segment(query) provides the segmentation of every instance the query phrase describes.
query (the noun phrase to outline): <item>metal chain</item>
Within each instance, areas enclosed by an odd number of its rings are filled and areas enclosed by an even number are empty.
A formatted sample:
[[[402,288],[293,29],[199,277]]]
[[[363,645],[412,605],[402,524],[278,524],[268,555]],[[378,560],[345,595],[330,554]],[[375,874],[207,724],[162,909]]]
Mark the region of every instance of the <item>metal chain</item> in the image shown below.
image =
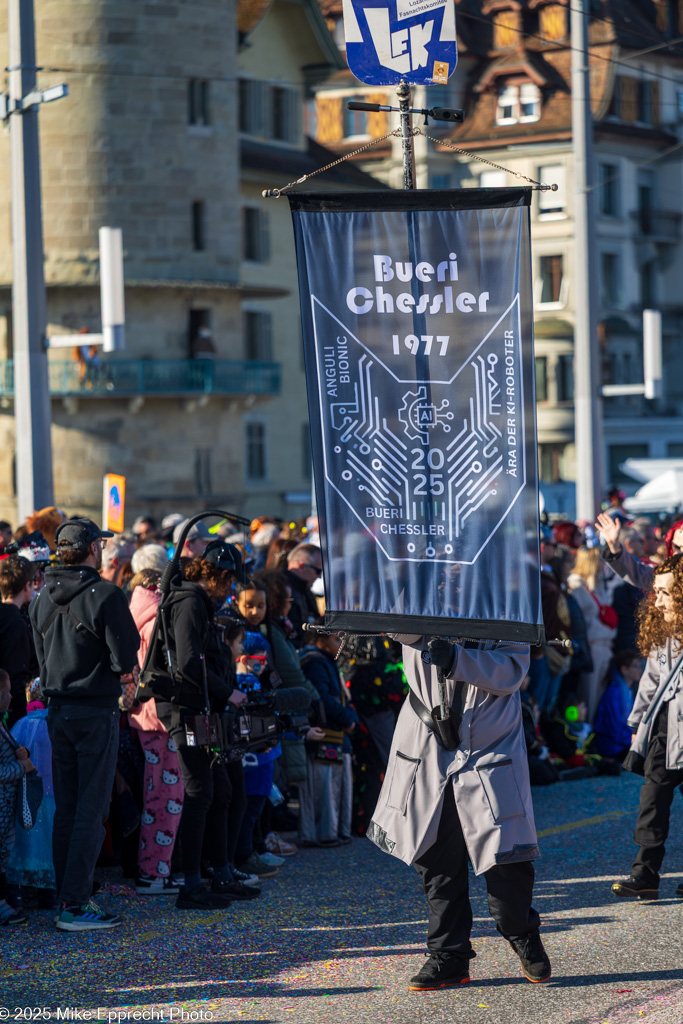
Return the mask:
[[[277,198],[312,177],[330,169],[354,157],[391,137],[402,137],[402,130],[398,128],[358,148],[280,188],[262,191],[263,198]],[[558,184],[550,185],[539,182],[526,176],[521,173],[502,166],[474,153],[453,145],[443,140],[437,139],[424,132],[417,126],[409,130],[412,136],[420,135],[436,144],[468,157],[493,168],[508,173],[517,178],[529,182],[532,186],[545,191],[558,191]]]
[[[263,190],[262,195],[266,198],[272,197],[277,198],[297,185],[301,184],[310,178],[334,167],[345,161],[350,159],[393,136],[398,137],[402,136],[400,128],[392,131],[383,136],[373,140],[361,147],[352,151],[325,165],[278,189],[267,190]]]
[[[499,165],[476,154],[453,145],[443,140],[437,139],[427,134],[418,127],[412,129],[412,135],[421,135],[436,144],[447,148],[453,151],[487,165],[497,170],[503,171],[528,182],[541,190],[558,191],[558,184],[550,185],[539,182],[526,176],[521,173]]]

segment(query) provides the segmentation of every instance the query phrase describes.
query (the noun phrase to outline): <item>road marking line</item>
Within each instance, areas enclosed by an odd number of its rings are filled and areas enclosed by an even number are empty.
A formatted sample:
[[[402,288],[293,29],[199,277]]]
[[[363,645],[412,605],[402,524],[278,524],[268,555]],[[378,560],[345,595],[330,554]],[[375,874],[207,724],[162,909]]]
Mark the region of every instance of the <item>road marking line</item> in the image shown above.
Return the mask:
[[[629,810],[613,811],[604,814],[557,826],[538,831],[537,836],[541,838],[551,835],[563,832],[590,826],[610,820],[614,820],[626,815],[634,813],[638,809],[627,809]]]

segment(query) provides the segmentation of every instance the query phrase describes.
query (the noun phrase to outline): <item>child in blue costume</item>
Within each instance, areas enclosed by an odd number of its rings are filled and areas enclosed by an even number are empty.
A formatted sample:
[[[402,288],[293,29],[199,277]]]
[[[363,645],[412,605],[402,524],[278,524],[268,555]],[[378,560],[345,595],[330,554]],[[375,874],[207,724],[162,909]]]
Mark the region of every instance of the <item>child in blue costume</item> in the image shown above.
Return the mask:
[[[606,757],[611,757],[622,761],[629,749],[632,741],[632,730],[627,723],[633,706],[635,690],[642,674],[642,658],[636,650],[625,650],[617,653],[611,663],[608,679],[608,684],[599,701],[593,728],[595,733],[600,754]]]
[[[247,804],[236,849],[236,862],[241,865],[247,862],[254,848],[253,841],[254,829],[273,786],[274,770],[274,763],[281,755],[281,748],[278,744],[263,753],[249,754],[243,759]],[[261,690],[259,678],[265,667],[270,646],[267,639],[258,633],[247,632],[244,637],[242,654],[237,660],[238,688],[244,692],[252,692]]]
[[[33,887],[38,890],[39,906],[43,909],[52,909],[56,907],[55,877],[52,853],[52,833],[55,804],[52,781],[52,752],[47,727],[47,707],[40,697],[40,679],[36,679],[26,687],[27,705],[27,715],[16,722],[12,730],[12,736],[21,746],[27,748],[43,782],[43,797],[35,825],[31,830],[18,829],[14,848],[11,854],[7,870],[8,883],[17,894],[21,888]]]

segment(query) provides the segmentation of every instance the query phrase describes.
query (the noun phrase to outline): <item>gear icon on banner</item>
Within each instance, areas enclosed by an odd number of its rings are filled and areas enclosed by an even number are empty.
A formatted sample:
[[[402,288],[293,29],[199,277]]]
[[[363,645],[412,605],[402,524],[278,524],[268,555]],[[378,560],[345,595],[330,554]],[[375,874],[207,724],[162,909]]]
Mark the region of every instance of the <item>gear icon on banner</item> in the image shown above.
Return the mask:
[[[402,404],[398,412],[398,419],[404,427],[404,432],[409,439],[429,443],[429,432],[440,425],[446,434],[452,430],[449,421],[454,419],[454,413],[445,410],[451,405],[448,399],[444,399],[439,406],[427,400],[427,386],[420,386],[416,392],[410,391],[404,394]]]

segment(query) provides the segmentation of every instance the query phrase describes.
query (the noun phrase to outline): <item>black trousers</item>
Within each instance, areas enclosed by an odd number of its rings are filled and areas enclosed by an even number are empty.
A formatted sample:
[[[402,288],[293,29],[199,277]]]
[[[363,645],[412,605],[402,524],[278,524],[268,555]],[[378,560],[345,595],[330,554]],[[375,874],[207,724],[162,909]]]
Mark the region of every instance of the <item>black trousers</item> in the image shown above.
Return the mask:
[[[52,751],[52,763],[55,812],[53,827],[53,855],[58,899],[69,904],[85,904],[92,895],[94,870],[105,834],[104,823],[108,816],[117,759],[120,714],[118,710],[91,708],[87,706],[50,704],[47,722]]]
[[[666,754],[668,727],[668,704],[664,704],[657,716],[644,766],[645,780],[640,792],[640,809],[636,825],[634,838],[639,850],[632,867],[632,877],[640,878],[656,888],[659,884],[659,874],[665,854],[665,843],[669,833],[670,810],[676,788],[683,784],[683,769],[670,770],[666,768]]]
[[[186,875],[200,874],[203,842],[205,837],[208,856],[214,868],[222,868],[228,864],[228,810],[231,793],[231,786],[225,765],[216,759],[212,753],[203,747],[188,746],[181,711],[176,705],[157,701],[157,715],[176,742],[185,791],[179,832],[182,848],[182,868]]]
[[[415,865],[421,877],[429,906],[429,920],[427,946],[432,951],[458,952],[468,956],[471,952],[472,909],[469,899],[468,854],[455,803],[452,784],[447,784],[436,843],[419,858]],[[488,892],[489,911],[502,935],[510,939],[523,937],[539,929],[540,917],[531,904],[535,872],[531,861],[491,867],[484,875]]]

